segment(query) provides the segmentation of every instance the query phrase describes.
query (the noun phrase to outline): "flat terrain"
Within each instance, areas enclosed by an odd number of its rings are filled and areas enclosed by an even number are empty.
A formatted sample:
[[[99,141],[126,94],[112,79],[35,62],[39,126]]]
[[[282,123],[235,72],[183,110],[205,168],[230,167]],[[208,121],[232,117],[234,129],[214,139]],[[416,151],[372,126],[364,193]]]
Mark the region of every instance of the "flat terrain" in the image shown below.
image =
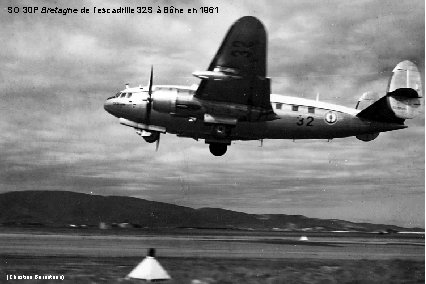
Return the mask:
[[[309,241],[299,241],[301,234],[291,233],[252,233],[224,234],[204,232],[180,234],[159,234],[130,231],[126,232],[89,230],[61,231],[31,230],[7,230],[0,233],[0,283],[5,282],[7,275],[29,275],[40,274],[64,275],[65,282],[74,283],[113,283],[120,282],[133,283],[123,279],[144,257],[148,248],[157,248],[157,258],[174,279],[169,283],[424,283],[424,236],[394,234],[390,235],[364,234],[305,234]],[[43,280],[38,283],[58,283],[60,280]],[[7,281],[21,283],[27,281]]]

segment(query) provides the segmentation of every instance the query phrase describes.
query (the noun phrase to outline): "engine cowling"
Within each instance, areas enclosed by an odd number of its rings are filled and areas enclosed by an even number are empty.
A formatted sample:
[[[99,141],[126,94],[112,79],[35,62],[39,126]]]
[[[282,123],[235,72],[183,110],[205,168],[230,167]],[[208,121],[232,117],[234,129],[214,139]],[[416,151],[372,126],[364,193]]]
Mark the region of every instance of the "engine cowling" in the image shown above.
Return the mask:
[[[153,98],[153,109],[158,112],[165,113],[170,113],[175,111],[175,108],[177,96],[177,91],[175,90],[163,90],[159,89],[161,90],[155,91]]]
[[[200,102],[196,98],[188,93],[184,93],[181,95],[175,90],[159,90],[161,91],[156,91],[153,97],[153,109],[158,112],[171,114],[184,117],[191,116],[191,117],[203,114],[202,110],[202,106]]]

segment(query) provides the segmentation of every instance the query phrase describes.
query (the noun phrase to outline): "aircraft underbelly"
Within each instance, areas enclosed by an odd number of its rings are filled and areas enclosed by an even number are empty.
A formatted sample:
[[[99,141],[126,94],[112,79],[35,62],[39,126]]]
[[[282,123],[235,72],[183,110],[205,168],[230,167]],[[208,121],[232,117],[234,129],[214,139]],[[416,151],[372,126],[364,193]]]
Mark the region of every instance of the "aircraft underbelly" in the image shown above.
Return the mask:
[[[271,121],[249,122],[237,122],[237,125],[229,126],[229,133],[225,140],[248,140],[271,139],[325,139],[340,138],[403,128],[399,125],[395,125],[379,123],[363,120],[355,116],[350,114],[322,109],[316,109],[315,113],[304,112],[284,111],[274,110],[279,118]],[[158,126],[165,127],[167,132],[175,135],[197,139],[216,140],[213,130],[216,124],[207,124],[202,119],[184,117],[152,111],[151,124]],[[144,105],[138,104],[134,105],[129,104],[116,107],[122,109],[125,118],[140,123],[144,123]]]
[[[272,121],[256,122],[239,122],[234,126],[230,127],[231,130],[228,138],[231,140],[247,140],[270,139],[327,139],[345,137],[358,135],[362,133],[372,132],[370,123],[363,121],[356,117],[349,114],[341,113],[336,112],[336,116],[327,122],[322,112],[317,115],[311,114],[290,114],[284,113],[280,114],[278,119]],[[209,139],[213,138],[212,129],[215,125],[205,124],[201,119],[195,120],[178,117],[174,117],[168,114],[153,113],[152,122],[160,126],[166,127],[168,133],[175,134],[180,136],[189,137],[196,139]]]
[[[265,139],[326,139],[352,136],[360,133],[366,131],[366,126],[360,123],[359,119],[343,114],[339,114],[339,120],[333,123],[327,123],[322,116],[307,115],[305,116],[284,115],[280,116],[280,119],[266,122],[265,125],[252,125],[248,127],[241,123],[239,134],[242,136],[252,137],[250,129],[262,129],[262,133],[256,133],[256,137],[258,135]]]

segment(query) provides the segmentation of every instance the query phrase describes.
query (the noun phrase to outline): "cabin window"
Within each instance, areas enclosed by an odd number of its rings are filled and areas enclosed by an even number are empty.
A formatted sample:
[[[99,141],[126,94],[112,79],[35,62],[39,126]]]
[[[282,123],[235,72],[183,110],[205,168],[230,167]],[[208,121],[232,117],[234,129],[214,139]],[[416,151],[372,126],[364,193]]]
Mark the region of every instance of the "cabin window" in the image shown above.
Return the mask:
[[[298,111],[299,106],[295,105],[292,106],[292,111]]]
[[[125,97],[130,98],[132,97],[132,93],[127,93],[127,96]]]
[[[308,113],[315,113],[315,107],[308,107]]]
[[[119,92],[114,96],[117,98],[120,96],[121,92]]]
[[[179,89],[178,87],[177,92],[180,94],[186,95],[190,94],[189,90],[185,89]]]
[[[126,95],[126,93],[122,93],[120,97],[120,98],[124,98]]]
[[[276,109],[282,109],[282,103],[276,103]]]

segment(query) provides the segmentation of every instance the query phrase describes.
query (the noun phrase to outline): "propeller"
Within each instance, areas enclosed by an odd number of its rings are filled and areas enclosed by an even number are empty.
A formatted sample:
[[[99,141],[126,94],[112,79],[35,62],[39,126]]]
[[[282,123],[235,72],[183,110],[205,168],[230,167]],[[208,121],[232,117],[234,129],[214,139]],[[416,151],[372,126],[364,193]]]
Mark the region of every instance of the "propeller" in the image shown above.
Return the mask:
[[[156,147],[155,151],[157,152],[159,147],[160,139],[161,134],[159,134],[157,139],[156,142]]]
[[[148,96],[146,109],[146,113],[145,120],[147,125],[150,125],[151,113],[153,99],[152,98],[152,94],[153,76],[153,66],[151,65],[150,77],[148,85]],[[156,151],[158,151],[160,139],[160,133],[158,133],[158,137],[156,141]]]
[[[150,125],[151,112],[152,106],[152,93],[153,75],[153,67],[151,64],[150,80],[149,78],[148,89],[148,94],[146,111],[145,120],[147,125]]]

